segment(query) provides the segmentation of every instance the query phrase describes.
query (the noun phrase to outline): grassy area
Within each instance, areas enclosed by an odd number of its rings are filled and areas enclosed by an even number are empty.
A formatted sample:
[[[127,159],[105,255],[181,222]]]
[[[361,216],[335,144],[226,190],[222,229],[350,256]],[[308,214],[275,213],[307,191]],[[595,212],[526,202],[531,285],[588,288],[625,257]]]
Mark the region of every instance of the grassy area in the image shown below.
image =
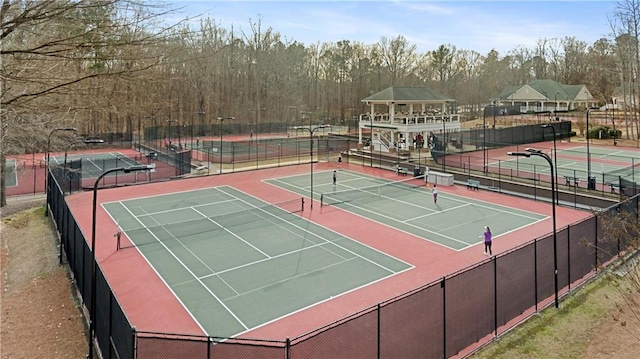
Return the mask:
[[[550,307],[517,328],[506,334],[471,357],[475,359],[488,358],[584,358],[588,348],[592,343],[593,339],[597,338],[602,325],[611,317],[610,313],[617,308],[616,303],[621,303],[620,294],[608,276],[603,276],[590,283],[561,302],[560,308]]]

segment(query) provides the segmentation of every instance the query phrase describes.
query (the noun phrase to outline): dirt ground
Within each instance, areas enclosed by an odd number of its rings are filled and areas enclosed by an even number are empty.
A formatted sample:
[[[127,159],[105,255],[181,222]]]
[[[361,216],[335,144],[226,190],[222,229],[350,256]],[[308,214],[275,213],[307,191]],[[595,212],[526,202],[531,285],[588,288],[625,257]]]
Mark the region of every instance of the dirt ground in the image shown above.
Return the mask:
[[[44,200],[11,200],[7,207],[2,208],[2,223],[0,229],[0,268],[2,280],[0,302],[1,315],[0,326],[0,358],[14,359],[27,358],[85,358],[88,351],[83,319],[76,300],[73,295],[74,289],[65,267],[58,264],[56,241],[52,230],[43,214]]]

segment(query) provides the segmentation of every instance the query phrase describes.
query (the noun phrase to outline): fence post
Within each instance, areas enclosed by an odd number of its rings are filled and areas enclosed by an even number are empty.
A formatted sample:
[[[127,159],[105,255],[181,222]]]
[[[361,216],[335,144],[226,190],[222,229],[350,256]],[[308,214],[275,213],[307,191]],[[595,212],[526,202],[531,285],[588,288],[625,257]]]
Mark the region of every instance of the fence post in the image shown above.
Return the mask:
[[[285,343],[285,359],[290,359],[290,341],[289,337],[287,337]]]
[[[446,321],[446,294],[445,281],[446,281],[445,277],[443,277],[440,285],[442,289],[443,307],[443,313],[442,311],[443,319],[443,359],[447,359],[447,349],[446,345],[447,343],[446,328],[447,330]],[[427,305],[426,302],[425,305]]]
[[[495,336],[497,339],[498,335],[498,298],[497,277],[497,257],[493,255],[493,259],[494,279],[494,326]]]
[[[381,318],[380,303],[378,303],[377,306],[377,358],[380,359],[381,357],[381,330],[380,332],[381,324]]]
[[[594,262],[595,271],[597,272],[598,270],[598,245],[599,247],[598,240],[598,221],[596,220],[594,224],[595,226],[594,232],[595,236],[594,241],[594,248],[595,246],[594,255],[595,255]]]
[[[571,244],[570,237],[571,237],[570,232],[571,225],[567,225],[567,262],[568,282],[568,290],[570,293],[571,289],[571,261],[570,242]]]
[[[134,326],[132,326],[132,345],[131,351],[132,349],[131,358],[136,358],[137,340],[136,327]]]
[[[538,239],[536,238],[533,243],[534,249],[534,259],[533,257],[534,265],[534,291],[535,311],[537,314],[538,310],[538,278],[537,259],[538,255],[537,254],[537,245]]]

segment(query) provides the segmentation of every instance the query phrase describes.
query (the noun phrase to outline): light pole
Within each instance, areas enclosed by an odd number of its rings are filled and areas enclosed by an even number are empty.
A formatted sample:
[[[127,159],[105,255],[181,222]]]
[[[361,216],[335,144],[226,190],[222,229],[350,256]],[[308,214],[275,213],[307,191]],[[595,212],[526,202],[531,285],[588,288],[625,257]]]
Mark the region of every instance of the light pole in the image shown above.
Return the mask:
[[[588,178],[587,180],[589,181],[591,177],[591,166],[589,140],[590,136],[589,135],[589,118],[590,110],[594,109],[592,108],[587,108],[586,113],[586,135],[587,155],[587,170]]]
[[[553,149],[554,153],[553,155],[555,171],[555,176],[558,176],[557,163],[556,139],[556,131],[554,127],[550,124],[545,124],[540,127],[545,128],[549,128],[552,130],[553,134]],[[559,200],[556,195],[556,203],[559,204]],[[557,179],[555,179],[556,181],[557,183]]]
[[[370,114],[370,140],[369,144],[370,158],[370,166],[372,169],[373,165],[373,152],[372,148],[373,144],[373,114]]]
[[[304,130],[309,132],[310,138],[310,163],[311,167],[310,172],[311,179],[310,180],[310,196],[311,208],[313,208],[313,151],[313,136],[314,132],[320,129],[331,127],[330,125],[320,125],[312,127],[308,127],[310,128],[298,126],[294,127],[295,130]]]
[[[178,147],[180,143],[179,133],[179,129],[180,125],[178,120],[174,120],[170,119],[165,121],[168,123],[169,129],[169,142],[170,142],[169,146],[169,150],[171,150],[171,148],[173,145],[171,141],[172,136],[171,125],[172,122],[176,122],[178,125]]]
[[[442,118],[443,126],[443,137],[441,141],[442,147],[442,169],[443,173],[446,172],[446,163],[445,165],[446,149],[447,146],[446,141],[446,127],[445,118],[443,114]]]
[[[495,129],[496,121],[496,100],[497,100],[496,98],[493,102],[493,123],[492,128]]]
[[[222,174],[223,162],[222,156],[223,154],[223,138],[222,125],[223,121],[227,119],[232,120],[236,118],[234,117],[218,117],[217,119],[219,122],[220,142],[220,147],[219,151],[220,163],[219,174]]]
[[[483,110],[483,172],[486,174],[488,170],[488,161],[487,157],[486,140],[486,115]]]
[[[552,208],[553,234],[554,275],[555,301],[555,307],[559,308],[558,285],[558,268],[556,222],[556,203],[557,191],[553,164],[551,158],[545,153],[539,150],[532,148],[526,148],[524,152],[507,152],[508,155],[513,156],[522,156],[527,157],[536,156],[544,158],[548,163],[550,167],[551,175]]]
[[[198,150],[200,140],[199,142],[199,139],[200,135],[205,133],[205,127],[204,120],[205,112],[202,108],[195,113],[198,114],[200,117],[200,123],[197,134],[197,139],[198,137],[196,149]]]
[[[67,127],[63,128],[58,128],[54,129],[49,133],[48,137],[46,154],[45,159],[46,157],[46,164],[45,169],[46,167],[45,180],[45,189],[44,187],[46,197],[45,216],[48,216],[49,194],[48,187],[49,163],[50,161],[50,144],[52,135],[56,132],[63,131],[71,131],[75,132],[78,130],[74,127]]]
[[[616,134],[615,119],[616,100],[615,98],[612,98],[612,116],[613,134],[613,145],[616,146],[617,144],[616,138],[617,132]]]
[[[141,166],[122,167],[109,169],[101,174],[95,181],[93,188],[92,220],[91,245],[91,253],[92,257],[91,268],[91,297],[90,304],[91,302],[89,326],[89,352],[86,358],[93,359],[93,340],[95,328],[96,310],[96,256],[95,252],[96,234],[96,220],[97,194],[98,186],[101,179],[105,176],[110,173],[121,171],[126,173],[150,170],[152,167],[145,165],[139,165]]]

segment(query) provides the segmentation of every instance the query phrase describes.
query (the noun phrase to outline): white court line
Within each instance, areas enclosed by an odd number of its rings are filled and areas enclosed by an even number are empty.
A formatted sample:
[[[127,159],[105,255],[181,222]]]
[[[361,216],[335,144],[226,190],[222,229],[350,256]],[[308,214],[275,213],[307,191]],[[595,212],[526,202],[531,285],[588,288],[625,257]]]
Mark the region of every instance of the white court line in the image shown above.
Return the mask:
[[[134,246],[135,250],[137,250],[141,257],[145,260],[148,265],[154,272],[158,278],[162,281],[167,289],[172,293],[174,297],[182,306],[188,314],[194,321],[203,333],[208,333],[198,320],[188,308],[173,289],[166,281],[149,260],[140,250],[140,248]],[[102,208],[112,220],[120,228],[118,224],[118,220],[113,217],[110,212],[105,209],[104,203],[100,203]],[[124,209],[128,210],[122,201],[113,201],[108,204],[118,204]],[[133,244],[133,240],[129,237],[129,242],[130,240]],[[130,215],[132,213],[129,211]],[[126,233],[126,231],[122,231]]]
[[[469,243],[459,240],[455,238],[444,235],[431,230],[427,229],[408,223],[404,223],[406,225],[422,231],[442,237],[450,240],[456,242],[469,246]],[[378,216],[386,218],[394,222],[398,222],[402,223],[394,218],[378,213],[372,210],[365,209],[364,207],[358,206],[353,205],[347,202],[345,202],[340,205],[346,205],[357,208],[366,212],[374,213]],[[402,230],[397,227],[386,225],[397,230]],[[370,220],[372,219],[368,217],[364,217]],[[444,247],[450,248],[448,245]]]
[[[189,248],[185,245],[181,239],[176,237],[170,232],[165,227],[165,226],[158,222],[155,218],[151,217],[151,221],[152,219],[157,225],[157,226],[162,228],[162,230],[168,234],[177,242],[196,258],[201,264],[205,266],[208,270],[213,272],[213,269],[211,268],[202,260]],[[149,232],[149,228],[145,228],[148,230]],[[140,209],[145,210],[139,207]],[[138,220],[138,217],[135,219]]]
[[[143,209],[142,206],[136,206],[142,209],[145,213],[145,214],[139,217],[150,216],[175,212],[190,208],[193,209],[202,207],[206,206],[217,205],[222,203],[226,203],[233,202],[237,201],[237,197],[233,199],[228,199],[216,202],[190,206],[184,207],[165,210],[153,212],[149,212]],[[171,203],[176,201],[164,201],[163,203]],[[237,212],[243,211],[245,209],[240,209]],[[179,222],[172,222],[175,223],[180,223],[185,221]],[[216,198],[219,195],[215,195]]]
[[[285,283],[289,280],[307,275],[311,273],[317,272],[333,267],[337,266],[356,259],[356,257],[351,257],[353,258],[348,259],[335,263],[313,270],[309,272],[301,273],[296,275],[276,282],[270,283],[267,285],[255,288],[246,292],[244,292],[240,295],[238,295],[226,298],[228,300],[236,298],[254,292],[261,290],[280,283]]]
[[[222,188],[213,188],[216,190],[228,196],[233,197],[242,202],[246,203],[254,208],[259,210],[265,214],[262,218],[274,224],[279,227],[292,233],[306,241],[307,237],[311,236],[319,239],[323,242],[311,245],[300,250],[293,251],[288,254],[299,252],[310,249],[310,248],[319,247],[328,251],[329,250],[324,248],[327,244],[341,249],[351,254],[356,257],[368,262],[386,271],[392,275],[399,273],[367,258],[323,237],[316,233],[312,232],[276,215],[266,211],[238,197],[231,193],[222,190]],[[212,270],[212,274],[200,277],[196,277],[195,274],[189,271],[197,282],[206,287],[202,281],[202,280],[214,275],[218,276],[222,273],[259,263],[270,259],[266,258],[261,260],[248,263],[240,266],[216,273]],[[288,226],[299,229],[305,233],[303,237],[300,233],[294,232],[289,228],[282,225],[283,222],[288,224]],[[329,251],[332,254],[337,257],[342,259],[341,264],[351,259],[346,259],[333,252]],[[172,256],[177,257],[160,241],[159,241],[171,254]],[[235,314],[231,312],[229,308],[225,306],[226,309],[236,318]],[[238,293],[235,289],[225,282],[234,292]],[[342,235],[338,235],[342,239],[349,239]],[[215,299],[221,302],[221,299],[214,295]],[[186,265],[179,260],[178,260],[184,267]],[[409,269],[413,267],[407,264]],[[185,207],[180,209],[191,208],[189,207]],[[276,220],[271,219],[267,217],[275,218]],[[207,291],[212,292],[208,287]],[[282,256],[286,254],[282,254],[276,257]],[[180,284],[184,284],[188,282],[178,283]],[[245,323],[239,322],[244,326]],[[139,222],[138,218],[134,216]]]
[[[255,250],[267,258],[272,258],[268,254],[253,245],[245,240],[241,237],[229,230],[222,225],[211,218],[206,216],[206,215],[194,208],[192,208],[192,209],[203,217],[208,219],[211,222],[215,224],[220,227],[223,231],[225,231],[241,241]],[[212,272],[214,272],[215,273],[216,272],[212,270]]]
[[[192,271],[189,267],[184,264],[176,254],[172,251],[150,231],[144,225],[127,207],[123,205],[123,206],[141,225],[145,227],[148,232],[157,240],[159,244],[165,248],[169,253],[205,290],[233,317],[240,324],[247,330],[248,326],[241,320],[235,314],[230,308],[228,308],[222,300],[218,298],[216,294],[211,291],[211,289],[206,286]]]
[[[285,222],[290,226],[301,230],[308,234],[325,242],[326,243],[339,248],[360,258],[391,273],[395,273],[395,272],[383,266],[376,262],[372,261],[365,257],[333,242],[326,239],[326,238],[299,226],[285,219],[283,219],[269,212],[265,211],[260,207],[257,207],[239,198],[238,199],[250,205],[259,210],[270,217],[277,218],[279,222]],[[261,217],[264,219],[286,230],[286,228],[278,223],[268,219],[265,217]],[[332,231],[340,236],[340,238],[348,238],[343,235]],[[234,195],[226,193],[232,196]]]

